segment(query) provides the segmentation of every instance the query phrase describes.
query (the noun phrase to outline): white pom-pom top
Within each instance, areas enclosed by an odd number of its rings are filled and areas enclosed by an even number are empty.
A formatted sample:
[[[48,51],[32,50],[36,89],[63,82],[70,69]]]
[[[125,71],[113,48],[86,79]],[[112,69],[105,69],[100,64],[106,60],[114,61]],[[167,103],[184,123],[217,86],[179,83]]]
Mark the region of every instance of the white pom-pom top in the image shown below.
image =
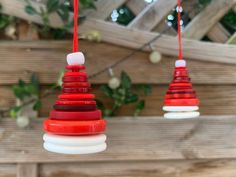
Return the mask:
[[[81,52],[74,52],[76,53],[71,53],[67,55],[67,61],[68,65],[83,65],[85,62],[85,58],[83,53]]]
[[[182,59],[183,60],[176,60],[175,65],[175,67],[186,67],[186,61]]]

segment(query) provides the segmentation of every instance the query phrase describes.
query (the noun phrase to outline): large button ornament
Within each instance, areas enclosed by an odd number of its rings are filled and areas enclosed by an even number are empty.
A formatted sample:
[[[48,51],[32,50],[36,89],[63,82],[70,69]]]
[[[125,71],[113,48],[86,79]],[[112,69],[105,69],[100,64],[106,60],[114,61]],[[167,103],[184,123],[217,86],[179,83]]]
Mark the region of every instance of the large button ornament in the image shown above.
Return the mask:
[[[188,76],[188,72],[186,66],[186,61],[184,60],[177,60],[175,64],[175,68],[173,80],[170,84],[169,87],[168,91],[166,93],[164,103],[163,110],[168,112],[164,114],[164,118],[171,119],[182,119],[195,118],[199,117],[200,113],[198,112],[199,106],[198,108],[199,102],[199,101],[196,96],[196,92],[193,90],[192,85]]]
[[[85,61],[84,55],[80,52],[76,52],[68,55],[67,58],[68,66],[65,67],[66,69],[71,71],[65,73],[63,78],[62,93],[58,96],[58,100],[56,100],[52,110],[51,110],[49,118],[44,121],[44,148],[49,151],[57,153],[70,154],[87,154],[100,152],[106,150],[106,135],[103,134],[106,128],[106,122],[102,118],[101,111],[97,109],[95,98],[94,94],[89,93],[91,85],[87,80],[87,73],[79,71],[85,69],[84,63]]]

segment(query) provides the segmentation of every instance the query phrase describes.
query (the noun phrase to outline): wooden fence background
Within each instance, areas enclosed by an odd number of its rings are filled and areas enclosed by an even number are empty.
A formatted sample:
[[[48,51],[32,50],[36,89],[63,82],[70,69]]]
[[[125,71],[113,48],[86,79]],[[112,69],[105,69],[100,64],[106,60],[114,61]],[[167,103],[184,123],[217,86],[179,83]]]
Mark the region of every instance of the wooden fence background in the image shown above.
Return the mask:
[[[192,8],[198,0],[183,0],[182,5],[185,11],[189,11],[189,16],[192,20],[187,26],[183,32],[184,55],[187,60],[191,78],[201,102],[201,114],[206,115],[222,115],[202,117],[198,120],[182,121],[166,121],[158,117],[151,118],[145,117],[136,119],[120,117],[108,121],[108,152],[92,156],[63,156],[47,153],[41,147],[42,139],[41,122],[33,123],[33,129],[27,131],[18,129],[13,121],[7,120],[1,121],[0,138],[0,177],[49,177],[80,176],[84,177],[95,176],[122,176],[193,177],[216,177],[220,176],[235,177],[236,154],[234,141],[235,137],[235,116],[225,116],[236,114],[236,92],[235,88],[236,80],[236,46],[230,44],[236,35],[231,35],[218,21],[231,9],[235,10],[236,0],[215,0],[200,12]],[[159,0],[148,5],[140,0],[98,0],[96,4],[98,11],[87,11],[88,17],[80,27],[81,34],[95,29],[101,33],[103,42],[97,43],[81,41],[81,49],[86,55],[87,73],[93,74],[128,54],[153,38],[166,28],[165,17],[176,6],[176,0]],[[4,109],[14,104],[15,99],[11,90],[12,85],[17,83],[19,77],[27,81],[32,72],[36,72],[40,78],[42,91],[46,89],[47,85],[55,82],[60,69],[65,66],[65,56],[70,51],[71,41],[0,41],[0,108]],[[121,64],[114,70],[117,75],[124,69],[130,76],[135,84],[148,83],[153,84],[153,92],[151,96],[146,97],[146,109],[142,112],[142,116],[155,116],[162,115],[161,107],[165,92],[172,77],[174,62],[177,57],[177,41],[175,29],[170,29],[166,34],[152,44],[153,48],[163,54],[162,61],[154,66],[148,60],[150,47],[145,48],[143,52],[139,52],[129,60]],[[21,0],[0,0],[3,13],[12,15],[41,24],[41,19],[36,16],[29,16],[24,11],[25,2]],[[127,26],[123,26],[112,23],[108,19],[111,11],[125,3],[134,13],[137,17]],[[99,99],[104,97],[99,90],[99,85],[107,82],[109,78],[107,72],[91,80],[93,84],[93,90]],[[47,98],[43,99],[43,107],[40,112],[41,117],[46,117],[58,93],[54,93]],[[50,26],[55,27],[61,26],[62,22],[55,13],[50,18]],[[124,116],[132,114],[131,106],[123,107],[119,114]],[[200,40],[205,36],[214,42],[204,42]],[[32,3],[37,8],[44,5],[37,3]],[[107,104],[112,100],[106,100]]]

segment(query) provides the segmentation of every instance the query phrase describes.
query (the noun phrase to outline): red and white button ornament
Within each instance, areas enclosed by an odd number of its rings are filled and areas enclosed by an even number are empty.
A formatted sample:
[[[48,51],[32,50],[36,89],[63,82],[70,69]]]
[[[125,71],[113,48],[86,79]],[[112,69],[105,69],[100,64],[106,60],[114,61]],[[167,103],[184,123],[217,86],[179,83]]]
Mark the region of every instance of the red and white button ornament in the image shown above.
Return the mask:
[[[163,105],[163,110],[168,112],[164,114],[164,118],[171,119],[182,119],[195,118],[199,117],[200,113],[198,112],[199,106],[198,108],[199,102],[199,101],[196,96],[196,92],[192,89],[192,84],[188,75],[187,67],[186,65],[186,61],[182,59],[182,49],[181,32],[180,19],[181,19],[180,15],[180,11],[179,9],[181,9],[180,0],[178,0],[178,32],[179,52],[179,58],[175,63],[175,67],[173,79],[169,86],[169,88],[165,96],[164,107]]]
[[[78,5],[78,0],[74,0],[74,32],[73,53],[67,55],[67,60],[68,66],[64,67],[69,71],[64,74],[62,88],[62,94],[60,94],[55,102],[52,110],[51,110],[49,118],[44,121],[44,129],[45,133],[43,137],[45,149],[51,152],[66,154],[87,154],[100,152],[106,150],[106,135],[104,134],[106,127],[106,122],[102,118],[101,111],[97,109],[94,99],[96,95],[89,93],[91,85],[87,80],[87,74],[80,71],[85,69],[84,62],[85,64],[85,58],[82,52],[78,52],[77,27]]]

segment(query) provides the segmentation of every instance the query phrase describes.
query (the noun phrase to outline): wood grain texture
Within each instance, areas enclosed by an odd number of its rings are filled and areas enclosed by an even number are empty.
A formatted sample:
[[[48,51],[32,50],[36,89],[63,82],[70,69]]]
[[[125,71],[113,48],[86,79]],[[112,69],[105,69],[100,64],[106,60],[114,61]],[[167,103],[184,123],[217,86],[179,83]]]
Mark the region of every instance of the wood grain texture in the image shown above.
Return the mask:
[[[157,33],[142,31],[134,29],[128,29],[122,26],[114,24],[108,22],[104,22],[99,20],[89,19],[80,27],[81,32],[84,32],[90,29],[95,29],[101,33],[103,37],[103,41],[132,48],[137,48],[157,37]],[[216,43],[195,41],[196,40],[183,39],[183,50],[185,58],[196,59],[204,61],[208,61],[235,64],[236,62],[235,54],[234,53],[236,46]],[[169,36],[162,35],[162,37],[152,43],[153,50],[157,50],[166,55],[173,56],[177,56],[178,47],[177,42],[177,38]],[[148,47],[144,50],[150,51],[150,47]]]
[[[208,31],[206,36],[211,40],[215,42],[224,43],[227,41],[231,34],[225,29],[222,24],[218,22]],[[188,16],[190,19],[194,19],[195,16],[199,14],[198,2],[197,0],[192,0],[190,1],[183,1],[182,4],[181,4],[185,12],[187,12]]]
[[[5,130],[4,135],[0,141],[1,148],[0,151],[0,163],[28,163],[35,162],[39,163],[54,162],[84,162],[127,161],[158,160],[165,160],[208,159],[236,158],[236,152],[235,148],[236,144],[234,140],[236,135],[236,120],[235,116],[214,116],[212,117],[202,117],[198,119],[190,120],[182,120],[173,121],[161,119],[157,117],[128,118],[122,117],[107,120],[108,124],[106,133],[108,136],[108,148],[105,152],[97,154],[80,156],[81,155],[62,155],[46,152],[42,147],[42,126],[41,122],[35,123],[32,124],[32,129],[26,130],[22,130],[16,127],[14,120],[5,119],[1,124]]]
[[[66,176],[71,177],[75,177],[79,176],[84,177],[108,177],[112,176],[121,177],[156,177],[220,177],[224,176],[229,177],[235,177],[236,169],[235,170],[236,160],[222,159],[224,160],[202,160],[170,161],[156,161],[124,162],[126,161],[109,163],[111,162],[87,163],[72,163],[42,164],[40,170],[40,177],[64,177]]]
[[[210,29],[219,21],[236,2],[235,0],[214,0],[213,2],[209,4],[206,8],[202,10],[202,12],[197,15],[187,26],[184,30],[183,33],[183,37],[187,38],[196,39],[200,39],[205,36]]]
[[[17,177],[38,177],[38,168],[37,164],[33,163],[20,163],[18,164],[17,165]]]
[[[85,12],[85,14],[91,17],[98,19],[102,19],[104,20],[108,18],[108,17],[114,9],[118,8],[128,0],[117,0],[113,1],[109,0],[98,0],[97,2],[95,1],[96,10],[92,9],[94,10],[87,10],[87,12]]]
[[[229,85],[222,86],[218,86],[194,85],[194,88],[197,92],[197,94],[201,102],[200,107],[200,111],[202,115],[229,115],[236,114],[236,93],[235,86],[227,86]],[[140,96],[146,100],[146,104],[145,109],[141,113],[142,116],[162,116],[163,114],[162,108],[163,104],[163,100],[168,87],[167,85],[156,85],[151,87],[153,90],[151,96],[143,97],[141,93]],[[46,98],[42,100],[43,105],[39,115],[47,117],[50,109],[51,110],[54,103],[59,92],[54,94],[53,94]],[[93,86],[93,91],[96,95],[97,99],[102,100],[108,108],[113,102],[108,98],[100,91],[99,86]],[[129,116],[134,114],[135,105],[127,105],[123,107],[118,111],[118,115],[123,115]]]
[[[14,164],[0,164],[0,177],[16,177],[16,165]]]
[[[136,17],[128,26],[130,28],[137,28],[141,30],[145,30],[149,31],[152,29],[163,20],[166,16],[173,8],[176,4],[176,0],[167,0],[169,1],[163,0],[159,0],[154,2],[149,5],[143,10]]]
[[[102,40],[113,44],[120,45],[127,47],[134,48],[138,48],[158,35],[158,33],[149,32],[126,28],[126,27],[101,20],[87,18],[87,19],[80,28],[80,32],[86,32],[92,29],[98,31],[103,35]],[[236,46],[210,43],[184,39],[183,42],[183,46],[184,56],[187,58],[196,59],[206,61],[218,62],[225,63],[236,64],[235,54]],[[23,11],[25,4],[23,1],[13,0],[9,1],[5,0],[0,0],[3,7],[2,13],[4,13],[13,15],[23,19],[30,20],[36,23],[42,24],[41,19],[36,16],[29,16]],[[166,55],[177,56],[178,52],[177,41],[175,37],[172,37],[163,35],[158,41],[153,42],[153,50],[157,50]],[[53,27],[59,27],[63,25],[60,19],[55,13],[50,16],[50,25]],[[43,4],[34,3],[35,8],[39,8]],[[229,3],[227,0],[227,7],[232,3],[236,0],[229,0]],[[150,47],[144,49],[150,51]]]
[[[146,1],[134,0],[128,0],[126,4],[127,7],[136,15],[137,15],[149,4],[145,2]]]
[[[38,73],[40,79],[41,84],[48,84],[55,83],[57,79],[59,71],[66,65],[66,54],[70,52],[70,41],[40,41],[36,42],[0,42],[0,55],[1,59],[0,72],[0,85],[9,85],[17,83],[19,78],[28,81],[32,72]],[[117,66],[114,70],[115,74],[119,75],[120,71],[124,70],[128,72],[134,83],[168,84],[172,78],[173,68],[175,58],[163,56],[162,61],[157,64],[151,64],[149,61],[149,53],[139,52],[126,61]],[[189,72],[193,83],[198,84],[236,84],[236,66],[234,65],[204,62],[193,60],[187,60]],[[86,57],[87,73],[90,74],[94,74],[131,53],[133,50],[104,43],[93,43],[84,41],[80,41],[80,46]],[[109,77],[106,72],[89,81],[95,84],[107,83]],[[9,50],[14,50],[14,52],[9,52]],[[12,67],[4,67],[9,65]]]
[[[197,92],[198,97],[201,101],[200,110],[203,115],[227,115],[236,114],[236,95],[235,86],[229,85],[194,85],[194,88]],[[140,98],[144,98],[146,100],[146,105],[145,109],[141,113],[141,115],[146,116],[152,116],[163,115],[162,109],[164,96],[166,91],[167,91],[168,85],[153,85],[152,88],[153,90],[151,96],[143,97],[141,92],[140,94]],[[14,97],[10,87],[5,86],[0,89],[0,109],[6,109],[14,105]],[[54,102],[56,98],[60,91],[52,94],[49,97],[42,99],[42,108],[39,115],[47,117],[49,112],[52,108]],[[96,97],[104,102],[107,107],[113,102],[103,94],[100,90],[98,85],[93,85],[93,91],[96,95]],[[133,115],[135,105],[129,105],[121,108],[117,115]],[[43,93],[46,88],[42,86],[41,93]]]

